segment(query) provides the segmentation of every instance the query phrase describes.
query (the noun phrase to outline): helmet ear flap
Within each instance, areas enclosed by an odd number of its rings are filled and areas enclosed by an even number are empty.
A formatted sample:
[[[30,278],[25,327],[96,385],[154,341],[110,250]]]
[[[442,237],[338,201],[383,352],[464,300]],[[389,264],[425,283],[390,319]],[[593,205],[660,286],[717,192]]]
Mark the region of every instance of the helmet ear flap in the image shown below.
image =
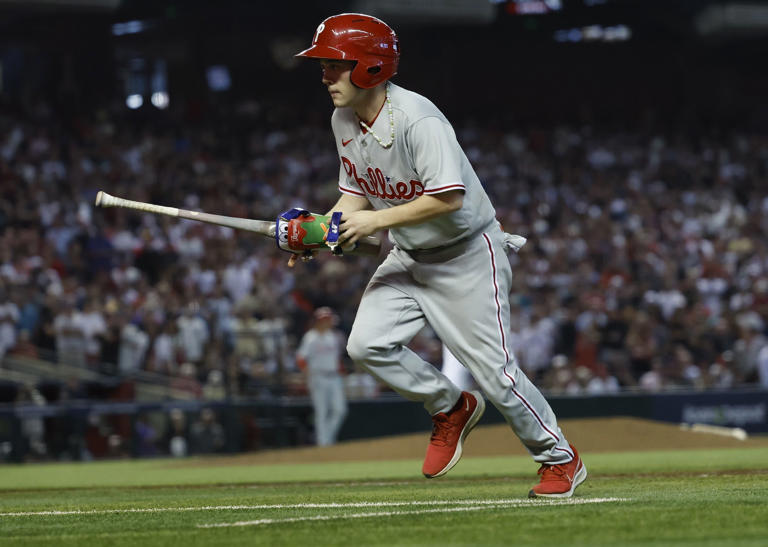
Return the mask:
[[[371,68],[378,68],[376,65],[364,67],[360,61],[356,61],[351,73],[350,76],[352,83],[358,87],[365,89],[365,88],[374,87],[375,84],[371,86],[372,77],[376,73],[371,73]]]
[[[394,70],[387,74],[388,63],[380,63],[364,66],[358,61],[351,74],[352,83],[361,88],[372,88],[388,79],[394,72]]]

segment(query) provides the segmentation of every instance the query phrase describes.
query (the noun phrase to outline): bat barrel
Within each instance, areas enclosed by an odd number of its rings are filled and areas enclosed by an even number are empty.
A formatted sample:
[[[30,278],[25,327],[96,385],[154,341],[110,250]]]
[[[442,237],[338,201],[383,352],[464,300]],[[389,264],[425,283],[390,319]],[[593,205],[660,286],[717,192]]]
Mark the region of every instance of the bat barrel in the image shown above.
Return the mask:
[[[254,232],[270,237],[274,237],[275,229],[275,222],[218,215],[195,211],[181,209],[125,199],[113,196],[103,191],[98,191],[94,205],[102,207],[119,207],[192,220]]]
[[[175,217],[179,217],[179,209],[177,208],[158,205],[115,197],[103,191],[98,191],[94,205],[102,207],[117,207],[128,208],[157,214],[161,214]]]

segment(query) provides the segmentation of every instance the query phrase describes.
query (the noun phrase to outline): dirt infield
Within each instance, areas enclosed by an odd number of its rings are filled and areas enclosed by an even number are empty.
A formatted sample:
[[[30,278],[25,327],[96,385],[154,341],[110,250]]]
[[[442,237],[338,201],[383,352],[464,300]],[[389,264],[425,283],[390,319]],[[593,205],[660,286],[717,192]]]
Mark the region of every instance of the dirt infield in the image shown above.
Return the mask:
[[[768,446],[768,437],[752,437],[743,441],[719,435],[685,431],[676,425],[632,418],[562,419],[560,426],[570,440],[582,453],[713,448]],[[429,432],[376,439],[344,442],[330,447],[306,447],[253,453],[223,458],[206,458],[205,464],[238,465],[276,463],[304,463],[411,459],[423,457],[429,437]],[[464,456],[485,456],[526,455],[527,453],[517,438],[506,425],[480,426],[472,433],[464,449]]]

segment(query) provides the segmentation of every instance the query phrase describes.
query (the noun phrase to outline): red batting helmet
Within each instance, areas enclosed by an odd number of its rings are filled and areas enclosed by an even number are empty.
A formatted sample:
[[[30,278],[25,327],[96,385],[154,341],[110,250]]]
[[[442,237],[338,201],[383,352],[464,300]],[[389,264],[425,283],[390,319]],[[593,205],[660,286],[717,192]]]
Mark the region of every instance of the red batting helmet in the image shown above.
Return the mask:
[[[396,74],[399,58],[399,49],[397,37],[394,31],[382,21],[374,17],[362,14],[346,13],[327,18],[318,27],[310,47],[296,55],[303,57],[323,59],[351,60],[357,62],[350,76],[352,83],[361,88],[372,88]]]

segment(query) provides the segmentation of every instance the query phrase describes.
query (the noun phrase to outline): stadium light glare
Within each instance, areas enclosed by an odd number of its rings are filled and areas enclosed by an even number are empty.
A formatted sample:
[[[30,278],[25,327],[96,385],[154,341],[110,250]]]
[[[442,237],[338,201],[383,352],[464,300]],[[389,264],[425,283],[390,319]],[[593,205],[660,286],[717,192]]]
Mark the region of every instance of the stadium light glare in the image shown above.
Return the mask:
[[[212,91],[225,91],[230,89],[232,84],[229,69],[223,65],[214,65],[206,68],[206,76],[209,87]]]
[[[632,32],[631,28],[623,24],[611,26],[591,25],[579,28],[563,29],[554,31],[553,35],[553,39],[557,42],[563,43],[568,42],[620,42],[629,40],[632,36]]]
[[[156,108],[161,109],[166,109],[169,105],[169,96],[167,92],[159,91],[155,92],[151,95],[151,102]]]
[[[490,0],[494,4],[506,4],[506,11],[512,15],[533,15],[544,14],[562,10],[563,8],[562,0],[510,0],[507,2]]]
[[[126,106],[133,110],[140,108],[143,104],[143,99],[142,95],[138,94],[133,94],[126,97]]]
[[[149,25],[143,21],[137,20],[128,21],[112,24],[112,34],[115,36],[120,36],[130,34],[138,34],[148,29]]]

